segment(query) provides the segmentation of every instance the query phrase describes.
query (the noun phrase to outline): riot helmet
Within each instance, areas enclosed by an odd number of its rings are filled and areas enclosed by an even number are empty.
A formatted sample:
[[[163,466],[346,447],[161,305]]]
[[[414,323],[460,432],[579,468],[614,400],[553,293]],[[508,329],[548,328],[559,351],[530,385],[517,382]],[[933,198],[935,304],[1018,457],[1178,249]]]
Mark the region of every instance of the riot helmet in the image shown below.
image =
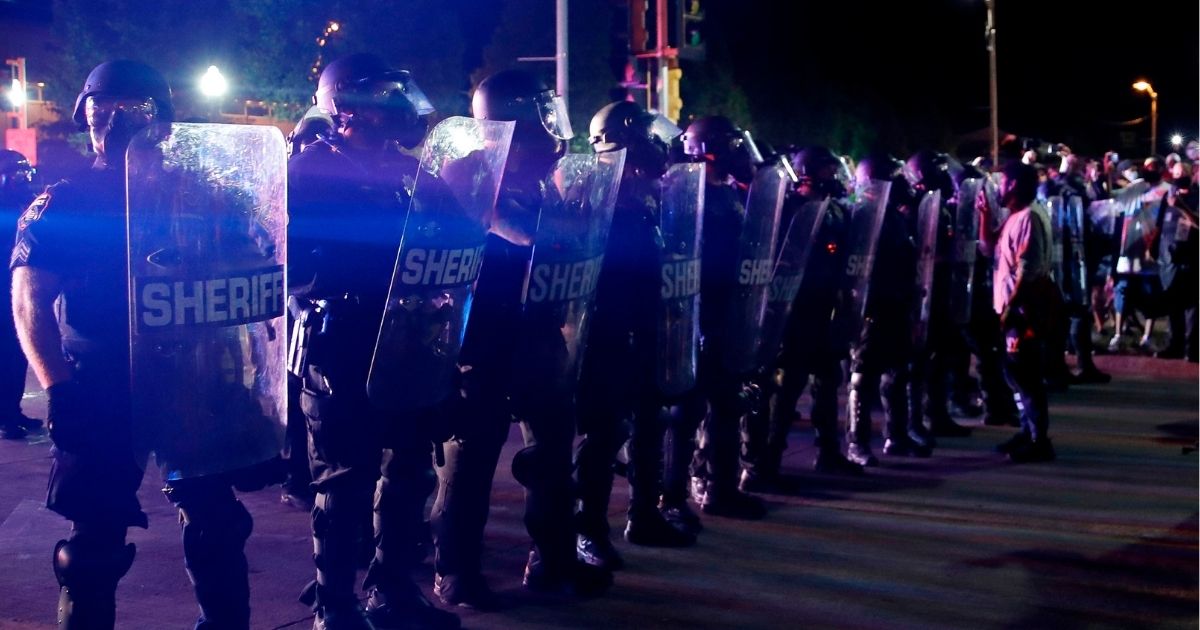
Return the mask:
[[[904,173],[904,163],[889,154],[881,152],[872,152],[858,162],[856,170],[856,187],[861,190],[874,180],[891,182],[888,204],[889,209],[897,209],[907,213],[910,209],[915,207],[916,198],[910,185]]]
[[[32,197],[32,181],[35,170],[23,154],[16,151],[5,149],[0,149],[0,203],[6,206],[17,205],[23,205],[29,202]]]
[[[89,74],[76,100],[73,119],[81,130],[89,131],[93,147],[97,154],[98,163],[107,164],[110,156],[123,154],[135,133],[155,122],[170,122],[175,118],[169,85],[160,73],[146,64],[129,60],[116,60],[100,64]]]
[[[920,193],[932,191],[941,191],[943,201],[952,198],[954,194],[954,186],[949,170],[949,157],[945,154],[926,149],[917,152],[909,158],[905,166],[905,174],[913,188]]]
[[[589,140],[597,154],[625,149],[627,165],[651,177],[659,177],[666,172],[671,142],[684,132],[661,114],[649,113],[636,103],[629,101],[619,101],[605,106],[594,115],[589,125]]]
[[[413,148],[421,142],[428,128],[426,117],[435,112],[432,104],[407,71],[394,68],[380,57],[369,53],[356,53],[335,60],[322,71],[312,103],[329,113],[338,132],[344,137],[350,138],[357,134],[365,134],[372,142],[377,138],[396,142],[407,148]]]
[[[740,183],[749,184],[754,176],[754,167],[763,162],[763,158],[749,132],[741,129],[725,116],[706,116],[698,119],[691,123],[682,137],[684,154],[697,161],[703,161],[715,168],[718,176],[731,176]]]
[[[510,169],[527,165],[537,170],[552,163],[567,152],[567,142],[573,135],[564,100],[541,79],[525,70],[510,69],[498,72],[484,79],[477,87],[472,98],[472,114],[476,119],[516,122],[508,165]]]
[[[801,195],[807,197],[822,197],[826,196],[836,199],[846,196],[847,191],[839,176],[846,168],[845,163],[829,149],[823,146],[811,146],[802,149],[791,156],[792,167],[800,180],[798,190]]]

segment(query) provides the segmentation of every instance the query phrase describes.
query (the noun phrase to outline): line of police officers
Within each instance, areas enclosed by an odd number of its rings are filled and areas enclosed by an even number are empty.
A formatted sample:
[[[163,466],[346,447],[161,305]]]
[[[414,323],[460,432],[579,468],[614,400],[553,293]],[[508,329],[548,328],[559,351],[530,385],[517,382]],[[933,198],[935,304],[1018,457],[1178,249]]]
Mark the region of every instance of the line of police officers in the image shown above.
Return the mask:
[[[1015,409],[1001,377],[1000,329],[987,299],[988,263],[976,254],[976,198],[987,182],[981,172],[953,182],[942,158],[922,152],[905,165],[882,153],[864,158],[855,174],[822,146],[764,159],[748,134],[720,115],[698,119],[686,131],[628,101],[608,105],[593,117],[588,134],[596,155],[566,155],[572,132],[561,98],[529,72],[511,70],[486,78],[474,92],[471,119],[451,118],[428,130],[432,107],[411,76],[368,53],[331,62],[320,76],[313,109],[297,127],[287,171],[287,241],[262,246],[271,216],[249,222],[263,264],[287,261],[287,312],[237,313],[234,282],[203,266],[207,319],[241,327],[241,344],[223,345],[221,370],[246,369],[249,392],[270,380],[264,358],[287,337],[290,460],[293,498],[311,488],[315,579],[302,597],[315,611],[314,628],[457,628],[458,616],[431,605],[413,580],[413,570],[433,549],[437,596],[444,604],[485,607],[495,604],[480,567],[493,477],[511,423],[519,421],[525,444],[511,465],[526,494],[525,522],[532,542],[523,582],[529,589],[587,595],[604,591],[623,562],[610,540],[608,513],[616,460],[624,458],[631,492],[624,538],[637,545],[681,547],[693,544],[702,526],[688,499],[707,514],[753,519],[765,516],[764,504],[750,493],[775,486],[801,392],[811,383],[818,472],[855,475],[879,462],[871,450],[871,407],[878,389],[886,414],[886,455],[929,457],[937,436],[963,435],[948,414],[950,373],[976,349],[992,423],[1014,423]],[[139,62],[113,61],[95,68],[80,93],[73,118],[90,136],[98,159],[89,176],[49,187],[22,216],[12,259],[14,311],[23,348],[49,397],[49,428],[54,444],[48,506],[73,522],[72,536],[54,549],[61,627],[102,629],[114,625],[116,585],[134,560],[125,528],[148,525],[136,495],[148,452],[155,451],[183,527],[185,561],[201,610],[197,628],[246,628],[250,619],[244,548],[253,520],[233,494],[281,481],[285,470],[270,456],[197,468],[164,464],[162,441],[144,445],[127,367],[151,319],[137,320],[149,290],[127,265],[126,187],[146,176],[131,142],[154,164],[191,132],[202,146],[205,130],[162,127],[173,118],[170,90],[160,74]],[[190,247],[179,226],[206,222],[203,209],[171,224],[146,260],[179,276]],[[837,398],[846,359],[850,373],[845,453],[839,435]],[[194,350],[191,336],[150,343],[155,360]],[[175,317],[188,325],[186,287],[176,281]],[[366,606],[360,602],[356,571],[366,562]],[[252,438],[279,447],[283,427]],[[400,151],[425,144],[420,161]],[[284,409],[262,394],[263,409]],[[436,494],[428,525],[423,506]]]

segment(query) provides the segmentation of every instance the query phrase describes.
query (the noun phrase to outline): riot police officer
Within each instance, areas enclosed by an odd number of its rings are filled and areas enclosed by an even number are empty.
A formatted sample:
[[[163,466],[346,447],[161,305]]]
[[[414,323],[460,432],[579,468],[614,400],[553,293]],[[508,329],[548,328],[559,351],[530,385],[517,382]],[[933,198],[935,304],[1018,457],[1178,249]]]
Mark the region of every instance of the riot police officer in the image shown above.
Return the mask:
[[[850,380],[847,405],[848,456],[851,461],[866,467],[878,464],[870,446],[872,389],[878,387],[886,418],[886,438],[884,452],[890,455],[928,457],[932,451],[917,428],[922,417],[912,414],[909,398],[910,366],[913,359],[913,333],[917,278],[917,250],[913,230],[916,223],[918,199],[901,173],[901,164],[886,154],[872,154],[859,161],[857,179],[864,184],[873,180],[892,182],[880,232],[861,334],[850,350]]]
[[[687,445],[686,435],[696,434],[696,443],[690,467],[690,497],[705,513],[739,518],[756,519],[766,515],[762,501],[738,489],[740,469],[739,460],[741,419],[749,409],[752,390],[748,382],[751,373],[729,370],[727,360],[745,349],[734,346],[745,338],[735,333],[744,327],[761,325],[739,320],[731,304],[738,289],[739,244],[746,215],[747,187],[754,178],[755,166],[763,160],[749,135],[724,116],[710,116],[694,120],[683,136],[683,151],[690,159],[706,163],[702,246],[700,316],[701,350],[697,389],[676,407],[677,419],[672,421],[672,444]],[[668,474],[664,498],[669,510],[677,500],[677,474]],[[694,520],[681,511],[683,527],[695,528]],[[676,468],[682,458],[668,457]]]
[[[578,552],[588,562],[616,569],[622,561],[609,540],[608,507],[613,481],[613,462],[623,441],[625,421],[632,420],[629,469],[630,499],[625,537],[638,544],[657,546],[686,546],[696,541],[694,536],[671,527],[658,510],[661,482],[663,426],[658,422],[662,398],[656,388],[655,367],[657,363],[656,326],[661,285],[659,260],[661,236],[659,230],[660,178],[666,173],[669,142],[682,132],[665,118],[650,114],[634,102],[622,101],[607,105],[593,116],[588,137],[597,154],[625,149],[626,159],[604,261],[597,284],[596,304],[579,386],[578,431],[585,436],[576,454]]]
[[[128,526],[149,526],[136,494],[145,458],[136,454],[131,416],[129,311],[126,289],[125,152],[135,134],[154,123],[171,122],[174,113],[169,86],[158,72],[142,63],[120,60],[103,63],[90,72],[77,99],[72,119],[89,134],[97,156],[92,170],[82,178],[53,185],[33,202],[20,221],[12,258],[14,314],[22,346],[38,379],[48,393],[48,425],[55,445],[46,506],[74,522],[71,537],[55,545],[54,570],[60,585],[59,627],[102,628],[114,626],[116,585],[132,564],[135,546],[124,542]],[[202,613],[196,628],[249,628],[249,589],[244,544],[252,529],[252,517],[232,491],[257,489],[275,480],[270,462],[243,469],[166,481],[164,493],[179,509],[183,533],[185,563]],[[61,309],[56,322],[54,300],[61,299]]]
[[[505,70],[485,78],[477,87],[471,102],[474,118],[516,123],[476,289],[475,300],[461,355],[461,400],[449,407],[444,421],[453,436],[443,444],[445,463],[437,468],[438,492],[431,515],[435,549],[435,593],[447,604],[488,607],[495,602],[481,574],[483,532],[487,520],[492,483],[499,456],[513,418],[519,418],[526,445],[513,459],[513,475],[526,489],[525,524],[533,542],[525,570],[524,585],[532,590],[593,594],[611,585],[611,571],[578,561],[572,512],[571,448],[574,435],[573,382],[557,384],[521,379],[525,386],[518,392],[514,371],[526,370],[526,376],[545,366],[535,360],[517,362],[523,319],[524,288],[543,205],[550,203],[544,179],[567,149],[566,140],[572,136],[563,101],[540,78],[521,70]],[[548,338],[559,333],[542,329]]]
[[[21,440],[30,432],[41,431],[42,422],[23,416],[20,404],[24,393],[28,363],[19,345],[12,320],[11,295],[6,291],[4,302],[0,307],[4,312],[0,317],[0,439]],[[35,196],[32,185],[34,169],[24,155],[16,151],[4,149],[0,151],[0,216],[9,225],[15,225],[18,218]],[[4,283],[11,285],[11,273]]]
[[[953,243],[953,216],[948,206],[955,197],[955,191],[948,167],[947,155],[924,149],[910,157],[906,164],[907,173],[915,193],[920,196],[933,191],[940,192],[941,205],[938,216],[937,235],[928,327],[928,338],[925,349],[917,349],[912,370],[909,400],[913,417],[913,439],[927,446],[934,446],[933,436],[962,437],[970,435],[970,429],[957,424],[949,414],[949,377],[954,358],[968,351],[958,327],[954,324],[950,314],[949,285],[951,278],[949,250]],[[930,421],[930,429],[925,428],[924,419],[927,415]]]
[[[992,289],[992,258],[983,247],[977,246],[973,275],[973,287],[970,294],[970,318],[963,330],[963,336],[970,353],[977,357],[977,368],[984,401],[984,425],[1008,425],[1015,426],[1019,423],[1012,393],[1003,375],[1003,340],[999,332],[1000,326],[991,302]],[[987,176],[973,166],[968,166],[955,177],[959,189],[956,194],[962,197],[963,181],[973,178],[982,181]],[[970,354],[954,358],[957,365],[955,375],[956,381],[969,378]],[[978,199],[967,200],[960,199],[959,203],[975,204]],[[987,231],[989,226],[979,225],[977,231]],[[986,196],[982,186],[976,196]]]
[[[1088,199],[1087,186],[1083,178],[1083,164],[1075,154],[1063,155],[1058,176],[1039,187],[1039,196],[1043,198],[1057,196],[1061,198],[1062,205],[1054,219],[1058,219],[1060,224],[1055,232],[1062,236],[1062,277],[1056,279],[1062,288],[1069,321],[1068,335],[1063,340],[1074,350],[1079,370],[1078,374],[1066,373],[1067,380],[1082,384],[1111,382],[1111,375],[1100,370],[1094,363],[1090,322],[1088,318],[1091,274],[1086,253],[1087,242],[1094,240],[1091,236],[1091,222],[1076,214],[1076,210],[1081,214]],[[1060,362],[1056,355],[1051,361]],[[1060,347],[1054,347],[1055,354]]]
[[[397,150],[416,146],[424,136],[431,105],[410,75],[372,54],[358,53],[335,60],[322,71],[314,101],[335,120],[334,134],[310,144],[289,162],[290,293],[293,315],[304,324],[291,341],[293,348],[306,348],[306,354],[294,351],[291,371],[299,373],[302,387],[299,398],[309,431],[309,458],[316,495],[312,518],[316,579],[305,594],[316,610],[314,629],[393,627],[457,628],[457,616],[431,606],[410,575],[425,553],[424,503],[432,490],[433,411],[419,411],[400,417],[382,410],[368,399],[366,381],[410,198],[404,182],[415,176],[418,163]],[[375,551],[362,586],[370,591],[365,616],[355,591],[361,517],[373,502]]]
[[[749,417],[743,455],[742,489],[750,491],[767,488],[778,475],[789,432],[797,414],[796,406],[805,387],[811,382],[811,419],[816,435],[818,454],[813,464],[815,471],[834,474],[861,474],[862,466],[847,459],[841,452],[838,424],[837,391],[842,379],[841,361],[843,354],[833,339],[831,323],[837,302],[845,256],[846,210],[844,206],[848,191],[837,176],[841,162],[827,147],[811,146],[792,155],[792,166],[799,179],[795,190],[785,204],[783,226],[799,218],[797,214],[806,203],[827,198],[829,203],[815,234],[803,277],[785,326],[780,349],[763,349],[777,356],[760,381],[764,397],[758,411]]]

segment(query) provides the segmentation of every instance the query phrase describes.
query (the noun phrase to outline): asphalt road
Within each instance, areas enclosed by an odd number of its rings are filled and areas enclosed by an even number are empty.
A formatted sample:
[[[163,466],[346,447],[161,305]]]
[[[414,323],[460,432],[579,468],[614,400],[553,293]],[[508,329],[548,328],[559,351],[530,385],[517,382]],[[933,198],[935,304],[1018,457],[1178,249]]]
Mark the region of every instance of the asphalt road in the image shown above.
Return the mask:
[[[528,543],[521,523],[522,497],[506,466],[520,439],[514,428],[497,475],[487,536],[486,574],[507,605],[496,612],[461,611],[465,628],[1052,628],[1197,627],[1198,588],[1197,366],[1189,363],[1129,357],[1099,357],[1099,364],[1117,376],[1111,385],[1079,386],[1052,397],[1052,433],[1060,458],[1051,464],[1011,465],[989,450],[1012,430],[980,426],[969,439],[945,440],[932,459],[888,459],[864,478],[847,480],[816,475],[808,469],[814,454],[810,427],[803,421],[795,427],[785,462],[792,483],[786,494],[766,495],[771,513],[761,522],[742,522],[710,517],[697,547],[683,550],[642,549],[618,542],[628,565],[607,597],[583,601],[528,595],[519,584]],[[67,534],[70,525],[42,507],[50,444],[44,440],[0,443],[0,629],[53,628],[57,588],[50,566],[52,544]],[[140,495],[151,520],[150,529],[130,532],[139,554],[118,592],[118,628],[153,629],[191,628],[197,612],[184,569],[176,514],[160,492],[156,470],[146,474]],[[310,627],[312,617],[295,598],[312,573],[307,514],[280,504],[275,488],[242,496],[257,521],[248,545],[254,628]],[[615,533],[623,526],[625,483],[618,479],[611,518]],[[26,398],[26,413],[44,418],[45,395],[32,387]],[[427,588],[433,580],[428,565],[419,576]]]

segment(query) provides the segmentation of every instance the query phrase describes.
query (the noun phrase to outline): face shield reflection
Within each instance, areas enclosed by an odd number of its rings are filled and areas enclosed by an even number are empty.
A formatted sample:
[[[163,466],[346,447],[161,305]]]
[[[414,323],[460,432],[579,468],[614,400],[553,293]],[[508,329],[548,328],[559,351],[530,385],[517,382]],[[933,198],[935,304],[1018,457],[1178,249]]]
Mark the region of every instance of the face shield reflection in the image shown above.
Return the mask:
[[[569,140],[574,136],[569,119],[565,102],[563,98],[550,92],[545,92],[537,97],[537,112],[540,120],[547,133],[561,140]]]
[[[665,144],[670,145],[673,140],[683,134],[683,130],[661,114],[655,114],[649,126],[649,133],[657,138]]]
[[[431,115],[436,111],[425,94],[407,72],[393,72],[382,77],[364,81],[352,90],[371,102],[386,105],[403,97],[419,116]]]
[[[85,110],[86,121],[89,127],[98,128],[108,125],[117,112],[122,112],[132,126],[137,127],[148,125],[153,121],[157,113],[157,108],[154,99],[122,98],[109,98],[94,95],[86,97]]]
[[[749,131],[741,131],[740,135],[733,140],[733,148],[743,150],[748,154],[751,164],[756,165],[762,164],[765,161],[761,152],[754,141]]]

